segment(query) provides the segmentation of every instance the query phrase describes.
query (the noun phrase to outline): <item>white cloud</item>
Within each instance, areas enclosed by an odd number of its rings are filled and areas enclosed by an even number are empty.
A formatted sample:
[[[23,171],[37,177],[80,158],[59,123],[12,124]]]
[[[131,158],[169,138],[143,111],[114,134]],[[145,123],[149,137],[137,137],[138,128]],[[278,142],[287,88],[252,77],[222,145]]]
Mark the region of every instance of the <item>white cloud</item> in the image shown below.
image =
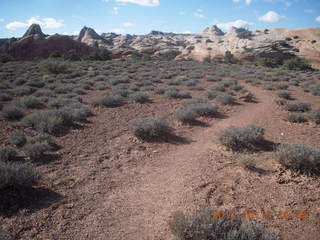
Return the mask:
[[[123,33],[126,31],[123,29],[115,28],[117,29],[112,29],[111,32],[116,33]]]
[[[223,23],[220,23],[216,24],[218,27],[228,31],[233,27],[240,28],[248,27],[248,26],[253,24],[244,20],[239,19],[239,20]]]
[[[28,24],[26,23],[15,21],[13,22],[12,22],[6,25],[5,27],[10,30],[15,30],[19,28],[23,28],[28,26]]]
[[[127,22],[123,23],[123,26],[127,28],[130,27],[132,27],[134,24],[130,22]]]
[[[124,3],[128,3],[139,4],[137,5],[152,7],[161,5],[160,4],[160,0],[116,0],[116,2]]]
[[[277,22],[281,20],[283,17],[284,19],[284,17],[273,11],[270,11],[268,12],[264,15],[260,17],[259,16],[259,21],[266,22]]]
[[[46,29],[59,28],[65,25],[61,22],[63,21],[56,20],[55,18],[41,18],[41,19],[38,17],[32,17],[25,22],[21,22],[15,21],[10,23],[6,25],[6,28],[10,30],[15,30],[19,28],[23,28],[29,26],[33,24],[39,24],[41,27]]]
[[[203,11],[202,9],[197,9],[196,12],[195,11],[193,15],[196,17],[201,18],[205,18],[205,14],[204,16]]]
[[[119,12],[119,8],[117,7],[113,7],[112,12],[113,14],[117,15]]]
[[[244,0],[245,4],[250,5],[252,2],[252,0]],[[236,3],[242,2],[241,1],[241,0],[231,0]]]
[[[315,18],[315,21],[320,22],[320,16],[319,16]]]

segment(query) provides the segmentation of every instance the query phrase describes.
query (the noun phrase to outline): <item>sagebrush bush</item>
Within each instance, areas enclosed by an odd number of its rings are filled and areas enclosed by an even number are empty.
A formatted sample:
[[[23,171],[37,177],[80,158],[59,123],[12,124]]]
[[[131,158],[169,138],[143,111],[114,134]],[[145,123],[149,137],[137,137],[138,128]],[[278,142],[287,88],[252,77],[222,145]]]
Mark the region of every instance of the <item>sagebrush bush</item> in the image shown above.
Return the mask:
[[[175,98],[179,99],[184,98],[192,98],[191,94],[187,92],[183,92],[176,89],[167,89],[165,93],[166,97],[171,98]]]
[[[307,120],[307,118],[305,114],[300,112],[289,112],[287,115],[287,119],[289,122],[298,123],[306,122]]]
[[[7,105],[3,107],[2,112],[3,117],[9,120],[20,120],[23,116],[24,118],[24,112],[19,108],[15,106],[11,105]]]
[[[119,107],[123,105],[124,104],[124,100],[122,96],[118,95],[105,95],[100,97],[99,97],[94,100],[92,104],[95,106],[101,105],[107,107]]]
[[[197,98],[183,103],[183,106],[188,109],[192,111],[198,115],[199,116],[212,116],[216,114],[217,114],[218,107],[215,105],[210,103],[207,99]]]
[[[0,149],[0,161],[11,161],[15,159],[17,155],[16,149],[12,147],[8,146],[1,146]]]
[[[287,111],[294,112],[306,112],[311,110],[311,104],[307,102],[296,101],[294,102],[287,102],[284,106]]]
[[[42,111],[38,111],[31,114],[27,116],[23,119],[23,122],[26,126],[31,127],[35,130],[42,133],[47,133],[52,134],[56,132],[66,124],[67,122],[60,113],[56,110],[44,110]]]
[[[156,94],[164,94],[165,92],[165,88],[155,88],[154,91]]]
[[[229,127],[221,131],[218,135],[218,139],[221,144],[227,147],[227,149],[236,150],[250,149],[254,147],[255,145],[260,144],[264,141],[264,134],[265,130],[261,127],[256,125],[249,125],[246,127]]]
[[[256,223],[243,220],[239,217],[239,218],[224,217],[220,219],[214,219],[213,214],[214,214],[213,209],[205,208],[189,216],[184,215],[182,212],[176,212],[173,217],[169,222],[169,226],[171,231],[177,240],[281,240],[278,236],[264,229],[263,226]]]
[[[320,124],[320,110],[313,110],[309,112],[307,116],[311,121],[317,124]]]
[[[0,190],[2,190],[8,188],[27,188],[31,187],[37,183],[40,177],[39,173],[35,168],[28,164],[19,162],[1,162],[0,160]]]
[[[175,117],[180,121],[183,123],[190,123],[194,121],[195,121],[198,116],[194,111],[188,108],[182,108],[175,112]]]
[[[43,105],[41,101],[38,97],[32,96],[25,96],[21,98],[20,98],[18,102],[19,106],[20,106],[24,108],[34,109],[39,108]]]
[[[10,135],[10,142],[18,147],[20,147],[24,146],[27,141],[27,139],[23,133],[19,131],[13,131]]]
[[[172,130],[165,119],[165,118],[160,117],[157,117],[153,118],[143,118],[135,120],[131,122],[130,123],[130,129],[137,138],[145,140],[156,138],[161,138],[170,135],[172,132]]]
[[[71,123],[74,121],[83,121],[85,120],[92,114],[91,111],[88,106],[85,105],[81,103],[77,102],[78,103],[73,103],[59,109],[58,111],[66,122]]]
[[[216,100],[220,103],[224,105],[233,105],[235,102],[235,98],[229,94],[219,94],[216,98]]]
[[[45,152],[50,150],[50,146],[45,142],[37,142],[35,143],[29,143],[24,146],[23,150],[27,157],[28,156],[32,161],[36,161],[40,160],[41,156],[42,158]]]
[[[70,63],[66,62],[67,61],[49,59],[41,62],[41,66],[42,70],[48,73],[55,74],[65,74],[70,72],[71,68],[71,67]]]
[[[149,95],[145,93],[139,92],[138,92],[134,94],[133,93],[132,98],[133,100],[138,103],[145,103],[150,102]]]
[[[281,91],[279,92],[278,93],[278,97],[288,100],[292,99],[291,92],[287,91]]]
[[[276,153],[276,158],[280,164],[284,165],[286,167],[296,170],[306,171],[317,172],[320,170],[320,148],[311,147],[300,144],[281,144],[281,145],[277,147]]]

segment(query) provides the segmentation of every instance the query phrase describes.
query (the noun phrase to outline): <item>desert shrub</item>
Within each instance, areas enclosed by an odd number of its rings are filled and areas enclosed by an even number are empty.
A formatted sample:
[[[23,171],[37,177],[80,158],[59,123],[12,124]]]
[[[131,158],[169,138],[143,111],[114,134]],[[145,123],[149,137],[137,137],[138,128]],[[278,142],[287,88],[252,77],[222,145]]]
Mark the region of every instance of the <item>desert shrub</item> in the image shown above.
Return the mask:
[[[169,126],[165,118],[160,117],[156,117],[154,118],[144,118],[135,120],[130,123],[130,129],[137,138],[145,140],[149,139],[158,138],[164,137],[171,134],[172,130]]]
[[[25,136],[22,132],[18,131],[13,131],[10,135],[10,142],[18,147],[20,147],[24,146],[27,141],[26,137]]]
[[[319,171],[320,163],[320,150],[319,148],[311,147],[299,144],[280,144],[282,145],[278,146],[275,154],[278,162],[286,167],[296,170],[316,172]]]
[[[136,92],[138,93],[133,94],[132,98],[135,102],[140,103],[145,103],[150,102],[149,95],[145,93],[140,92]]]
[[[184,92],[174,89],[167,89],[165,93],[166,97],[171,98],[175,98],[179,99],[186,98],[192,98],[191,94],[188,92]]]
[[[27,188],[31,187],[37,183],[40,177],[40,176],[37,170],[29,164],[17,162],[1,162],[0,160],[0,190],[2,190],[8,188]]]
[[[87,106],[79,102],[77,103],[70,104],[59,109],[58,111],[66,122],[72,123],[74,121],[83,121],[85,120],[92,114],[90,110]]]
[[[216,98],[217,97],[219,93],[213,90],[210,90],[206,92],[205,95],[207,98],[211,100]]]
[[[235,98],[229,94],[225,94],[227,93],[223,94],[219,94],[216,98],[216,100],[220,103],[224,105],[233,105],[235,102]]]
[[[256,163],[254,159],[251,157],[247,155],[243,154],[241,154],[238,158],[239,164],[245,169],[249,169],[249,170],[254,168],[256,167]]]
[[[23,96],[28,95],[26,96],[30,95],[36,91],[36,89],[31,87],[22,87],[18,88],[13,89],[13,91],[12,91],[15,96]]]
[[[10,161],[15,159],[17,155],[16,149],[12,147],[8,146],[1,146],[0,149],[0,162],[3,161],[3,162],[6,161]]]
[[[15,106],[11,105],[7,105],[3,107],[2,112],[3,117],[9,120],[17,120],[21,119],[24,115],[24,112],[19,108]]]
[[[317,124],[320,124],[320,110],[313,110],[309,112],[307,116],[310,120]]]
[[[23,119],[23,122],[26,126],[31,127],[37,131],[43,133],[47,133],[51,134],[56,132],[61,128],[67,123],[66,119],[64,119],[61,113],[60,113],[56,110],[45,110],[41,111],[38,111],[31,114],[27,116]]]
[[[287,91],[281,91],[279,92],[278,93],[278,97],[288,100],[292,99],[291,92]]]
[[[11,101],[12,100],[12,96],[10,94],[6,93],[0,93],[0,101]]]
[[[124,104],[124,100],[122,96],[118,95],[102,95],[104,96],[99,97],[94,100],[92,104],[95,106],[101,105],[107,107],[119,107],[123,105]]]
[[[271,68],[275,68],[280,66],[281,64],[277,59],[269,58],[260,58],[258,61],[259,64],[265,67]]]
[[[226,51],[224,57],[225,64],[226,63],[233,64],[237,62],[237,61],[234,56],[230,51]]]
[[[0,63],[6,63],[12,61],[14,61],[14,58],[13,57],[9,55],[4,53],[0,53]]]
[[[298,123],[306,122],[307,120],[307,118],[305,114],[300,112],[289,112],[287,115],[287,119],[289,122]]]
[[[18,101],[18,105],[24,108],[34,109],[39,108],[43,105],[39,98],[32,96],[25,96],[21,98]]]
[[[190,123],[194,121],[195,121],[198,116],[192,109],[186,108],[182,108],[175,112],[175,117],[180,121],[183,123]]]
[[[76,53],[76,51],[72,49],[73,50],[70,50],[65,54],[64,59],[70,61],[79,61],[81,60],[80,56]]]
[[[311,104],[307,102],[295,101],[297,102],[287,102],[285,106],[284,106],[287,111],[294,112],[306,112],[311,110]]]
[[[184,215],[182,212],[176,212],[173,217],[169,222],[169,226],[171,231],[177,240],[249,240],[281,240],[278,236],[266,230],[260,225],[256,223],[243,220],[240,218],[224,217],[220,219],[214,219],[214,209],[209,208],[205,208],[189,216]]]
[[[52,74],[65,74],[70,72],[71,68],[71,64],[65,61],[59,60],[55,60],[49,59],[41,62],[41,67],[43,71]]]
[[[189,87],[196,86],[197,85],[197,81],[193,80],[189,80],[185,82],[185,85]]]
[[[250,32],[248,29],[244,28],[240,27],[242,28],[236,28],[237,37],[241,39],[250,39],[252,36],[251,30]]]
[[[206,99],[198,98],[191,100],[184,103],[183,104],[184,107],[192,111],[198,115],[199,116],[212,116],[217,113],[218,108],[216,105],[209,103],[210,102]]]
[[[58,51],[56,50],[52,52],[49,56],[49,58],[55,59],[60,58],[62,57],[61,53]]]
[[[240,85],[234,84],[236,85],[231,85],[230,88],[231,90],[238,91],[242,90],[244,87]]]
[[[264,134],[265,130],[261,127],[256,125],[249,125],[246,127],[230,127],[223,130],[218,134],[218,139],[221,144],[232,150],[238,150],[249,149],[263,142],[264,140]]]
[[[166,88],[155,88],[154,91],[156,94],[164,94],[166,90],[164,89]]]
[[[49,145],[45,142],[38,142],[34,143],[29,143],[24,146],[23,151],[30,159],[30,160],[35,161],[39,160],[43,156],[45,152],[50,150],[50,149]]]
[[[284,63],[284,67],[289,70],[307,71],[312,71],[313,69],[306,59],[298,57],[296,57],[288,60]]]

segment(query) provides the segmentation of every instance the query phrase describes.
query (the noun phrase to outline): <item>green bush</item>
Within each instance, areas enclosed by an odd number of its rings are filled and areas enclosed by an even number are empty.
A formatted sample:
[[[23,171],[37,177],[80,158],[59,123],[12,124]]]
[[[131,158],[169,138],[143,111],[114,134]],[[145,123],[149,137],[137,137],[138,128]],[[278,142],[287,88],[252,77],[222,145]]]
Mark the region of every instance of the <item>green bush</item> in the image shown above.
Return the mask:
[[[165,118],[160,117],[157,117],[153,118],[143,118],[132,121],[129,126],[130,129],[136,137],[140,139],[145,140],[164,137],[171,134],[172,130],[169,126]]]
[[[0,149],[0,162],[11,161],[15,159],[17,155],[16,149],[13,148],[8,146],[1,146]]]
[[[20,120],[25,115],[23,111],[19,108],[15,106],[9,105],[7,105],[3,107],[2,112],[3,117],[9,120]]]
[[[236,150],[250,149],[257,145],[262,143],[264,140],[264,134],[265,130],[261,127],[256,125],[249,125],[246,127],[230,127],[223,130],[219,132],[218,137],[219,142],[223,145],[227,147],[227,149]]]
[[[65,74],[70,72],[71,71],[71,67],[70,63],[66,62],[67,61],[49,59],[47,60],[43,60],[41,63],[41,67],[44,72],[52,74]]]
[[[237,37],[241,39],[249,39],[253,36],[251,32],[252,31],[247,30],[249,29],[243,28],[236,28]]]
[[[212,116],[216,114],[217,114],[218,107],[215,105],[210,103],[207,99],[197,98],[192,100],[191,100],[184,103],[183,104],[184,107],[192,111],[199,116]]]
[[[271,68],[275,68],[280,66],[281,65],[279,61],[277,59],[269,58],[260,58],[258,61],[259,64],[265,67]]]
[[[189,216],[184,215],[182,212],[176,212],[173,217],[171,221],[169,221],[169,226],[171,231],[177,240],[281,240],[278,236],[266,230],[259,224],[242,220],[239,216],[239,218],[224,217],[220,219],[214,219],[214,210],[209,208],[205,208]]]
[[[179,99],[188,98],[192,98],[191,94],[188,92],[182,92],[178,90],[174,89],[167,89],[165,93],[166,97],[171,98]]]
[[[27,188],[31,187],[37,183],[40,177],[38,171],[33,167],[28,164],[17,162],[1,162],[0,160],[0,190],[2,190],[8,188]]]
[[[63,107],[58,110],[58,111],[66,122],[71,123],[75,121],[83,121],[85,120],[92,114],[90,108],[85,105],[81,103],[77,102],[78,103],[73,103]]]
[[[81,59],[80,57],[75,50],[71,49],[73,50],[69,50],[64,57],[65,60],[72,61],[80,61]]]
[[[56,50],[52,52],[49,56],[49,58],[53,59],[57,59],[62,57],[61,53],[58,51]]]
[[[17,131],[13,131],[10,135],[10,139],[11,143],[17,146],[17,147],[21,147],[25,145],[27,141],[26,137],[25,136],[22,132]]]
[[[306,59],[297,57],[293,58],[292,58],[286,61],[285,60],[284,67],[289,70],[307,71],[312,71],[313,69]]]
[[[278,162],[286,167],[296,170],[316,172],[320,170],[320,150],[319,148],[304,146],[306,145],[296,144],[281,144],[277,149],[275,154],[278,161]]]
[[[14,58],[13,57],[9,55],[4,53],[0,53],[0,63],[6,63],[12,61],[14,61]]]
[[[225,63],[233,64],[237,62],[237,61],[234,56],[230,51],[226,51],[225,53],[224,60]]]
[[[297,102],[287,102],[284,106],[284,107],[287,111],[294,112],[306,112],[311,110],[311,104],[307,102],[295,101]]]

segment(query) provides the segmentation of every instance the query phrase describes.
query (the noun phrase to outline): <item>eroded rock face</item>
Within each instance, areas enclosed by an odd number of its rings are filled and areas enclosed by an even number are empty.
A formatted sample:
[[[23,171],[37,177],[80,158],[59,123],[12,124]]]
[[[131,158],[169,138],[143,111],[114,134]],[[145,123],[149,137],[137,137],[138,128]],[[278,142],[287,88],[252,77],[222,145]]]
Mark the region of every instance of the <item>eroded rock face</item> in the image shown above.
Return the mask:
[[[320,66],[320,28],[314,28],[295,30],[291,30],[282,28],[262,29],[251,31],[251,37],[243,39],[238,37],[237,29],[233,27],[226,35],[221,29],[214,25],[205,29],[202,34],[186,34],[168,33],[157,31],[153,31],[146,35],[123,35],[112,33],[97,34],[92,28],[84,27],[80,32],[79,36],[59,36],[54,37],[43,34],[39,25],[35,24],[31,26],[23,37],[19,39],[0,39],[0,51],[10,53],[17,57],[25,59],[29,59],[37,54],[44,56],[52,49],[56,49],[63,52],[72,47],[76,48],[81,53],[90,52],[91,47],[108,48],[116,57],[126,56],[136,52],[158,56],[163,54],[170,55],[170,53],[181,53],[175,58],[179,59],[190,58],[198,60],[202,60],[208,57],[213,58],[222,58],[226,51],[229,51],[239,59],[252,60],[261,57],[269,57],[284,60],[296,55],[305,57],[317,66]],[[42,50],[37,50],[40,46]]]

